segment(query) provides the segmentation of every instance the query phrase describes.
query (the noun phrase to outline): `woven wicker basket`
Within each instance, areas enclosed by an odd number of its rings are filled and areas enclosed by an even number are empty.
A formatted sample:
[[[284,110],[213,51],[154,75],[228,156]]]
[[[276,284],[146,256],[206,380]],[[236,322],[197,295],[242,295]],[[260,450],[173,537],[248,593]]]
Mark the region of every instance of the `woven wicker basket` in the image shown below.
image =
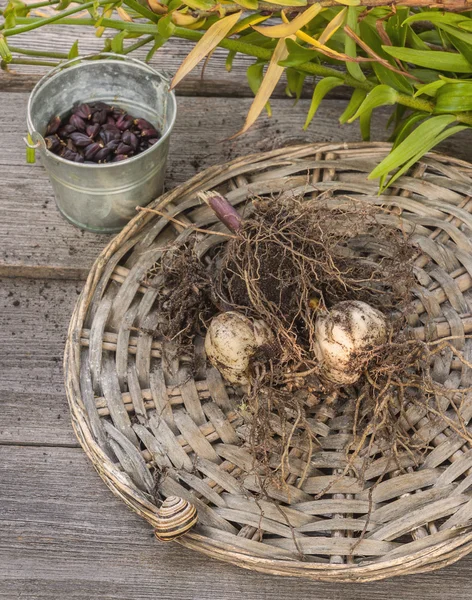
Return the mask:
[[[105,249],[94,265],[72,316],[65,355],[66,385],[76,436],[109,488],[152,525],[156,523],[155,472],[161,472],[158,488],[161,499],[173,494],[189,500],[198,508],[199,525],[178,540],[185,546],[236,565],[268,573],[330,581],[364,581],[436,569],[456,561],[472,550],[472,448],[442,419],[434,419],[414,405],[407,408],[409,426],[430,443],[430,449],[420,466],[391,464],[379,457],[370,467],[364,485],[352,477],[341,477],[323,498],[313,499],[339,471],[345,459],[344,448],[350,433],[341,414],[330,414],[320,441],[323,449],[312,454],[309,477],[297,488],[303,450],[293,447],[287,488],[270,490],[275,502],[254,499],[255,484],[251,457],[240,436],[242,423],[233,389],[206,363],[201,340],[195,344],[195,370],[188,370],[188,357],[177,356],[172,343],[161,344],[151,336],[158,316],[153,308],[158,291],[146,284],[146,274],[172,240],[185,238],[192,230],[148,212],[139,214]],[[472,165],[439,154],[428,154],[384,196],[377,196],[377,186],[365,177],[390,150],[386,144],[317,144],[288,148],[238,159],[225,165],[212,167],[160,198],[153,206],[188,224],[224,231],[211,212],[196,199],[196,191],[217,188],[237,206],[251,197],[283,193],[312,194],[328,192],[362,198],[368,202],[389,207],[393,224],[412,234],[424,255],[416,262],[416,334],[427,340],[454,336],[454,351],[448,348],[434,359],[433,378],[449,387],[471,388],[472,372],[458,357],[472,361],[472,297],[472,198]],[[465,390],[458,412],[444,405],[446,415],[466,426],[472,415],[472,394]],[[225,238],[202,234],[198,248],[201,256]],[[369,494],[369,488],[382,472],[384,480]],[[369,513],[369,525],[359,540]]]

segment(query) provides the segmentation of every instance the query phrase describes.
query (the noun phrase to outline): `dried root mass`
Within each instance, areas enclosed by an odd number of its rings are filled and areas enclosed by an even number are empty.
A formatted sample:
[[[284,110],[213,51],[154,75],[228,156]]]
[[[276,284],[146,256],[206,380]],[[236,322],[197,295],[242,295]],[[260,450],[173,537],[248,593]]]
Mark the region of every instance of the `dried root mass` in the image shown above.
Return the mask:
[[[162,321],[158,329],[158,335],[188,345],[196,335],[204,335],[212,317],[224,311],[235,311],[268,324],[276,339],[275,349],[255,356],[251,364],[250,383],[245,389],[240,408],[247,425],[239,430],[254,458],[254,470],[262,492],[269,486],[286,487],[293,479],[294,464],[298,473],[297,486],[301,487],[311,468],[309,459],[319,447],[327,419],[337,410],[345,415],[345,430],[350,436],[346,449],[346,465],[339,476],[350,473],[362,479],[373,461],[382,456],[395,463],[399,469],[418,464],[421,456],[429,448],[429,441],[416,434],[406,415],[407,406],[417,406],[425,414],[432,412],[437,419],[451,419],[441,413],[439,398],[458,394],[458,390],[446,390],[430,376],[430,363],[440,349],[412,338],[407,325],[415,281],[413,265],[420,252],[401,229],[385,223],[385,212],[367,203],[345,197],[327,200],[296,198],[254,199],[236,236],[201,260],[197,255],[198,234],[189,237],[185,246],[170,249],[163,258],[154,281],[161,291],[158,308]],[[351,366],[361,374],[355,385],[335,385],[324,379],[316,355],[315,321],[317,316],[340,302],[353,300],[367,303],[385,315],[388,325],[387,341],[352,355]],[[469,441],[468,431],[457,422],[453,423],[456,432]]]

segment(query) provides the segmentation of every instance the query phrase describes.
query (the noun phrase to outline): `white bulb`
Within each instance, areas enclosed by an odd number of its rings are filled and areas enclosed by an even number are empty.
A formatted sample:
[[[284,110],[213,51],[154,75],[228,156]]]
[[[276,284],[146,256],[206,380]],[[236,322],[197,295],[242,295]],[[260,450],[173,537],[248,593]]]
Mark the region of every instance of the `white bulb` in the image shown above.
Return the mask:
[[[212,365],[216,367],[229,382],[243,385],[249,383],[248,372],[251,360],[259,347],[273,343],[273,336],[271,330],[264,321],[251,319],[242,314],[233,311],[229,311],[212,318],[205,340],[205,351]]]
[[[365,351],[385,343],[387,339],[387,324],[385,316],[379,311],[366,303],[359,301],[347,301],[336,304],[328,313],[321,313],[317,316],[315,326],[315,352],[326,378],[340,385],[353,384],[360,377],[359,360]]]

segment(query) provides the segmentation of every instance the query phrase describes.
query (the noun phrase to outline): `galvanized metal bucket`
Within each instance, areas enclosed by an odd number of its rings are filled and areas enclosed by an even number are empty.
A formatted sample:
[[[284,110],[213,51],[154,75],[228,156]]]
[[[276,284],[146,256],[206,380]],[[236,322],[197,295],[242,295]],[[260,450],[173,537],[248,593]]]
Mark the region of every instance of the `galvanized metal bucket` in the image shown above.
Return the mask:
[[[66,219],[78,227],[97,233],[118,232],[136,213],[136,207],[145,205],[162,193],[170,135],[176,118],[176,102],[174,93],[170,91],[168,78],[142,62],[129,57],[107,53],[76,58],[61,65],[40,80],[31,93],[27,109],[27,127],[35,145],[39,148],[42,162],[51,180],[59,210]],[[98,101],[118,105],[134,116],[148,120],[162,133],[160,140],[143,153],[117,163],[94,165],[69,162],[47,150],[43,136],[50,118],[55,115],[64,116],[76,103]]]

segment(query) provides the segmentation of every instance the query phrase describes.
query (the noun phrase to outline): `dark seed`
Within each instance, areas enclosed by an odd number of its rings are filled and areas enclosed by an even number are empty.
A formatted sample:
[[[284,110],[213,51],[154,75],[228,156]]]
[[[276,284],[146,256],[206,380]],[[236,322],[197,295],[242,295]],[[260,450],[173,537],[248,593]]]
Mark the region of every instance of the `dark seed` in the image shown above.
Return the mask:
[[[46,133],[46,135],[51,135],[56,133],[61,125],[61,118],[58,116],[54,116],[49,122],[47,126]]]
[[[121,141],[119,140],[112,140],[106,144],[106,147],[110,149],[113,152],[115,152],[120,144],[121,144]]]
[[[100,139],[102,140],[105,145],[106,145],[112,141],[116,141],[120,142],[121,140],[121,133],[117,131],[116,132],[112,131],[105,131],[104,132],[103,127],[99,134]]]
[[[154,129],[143,129],[141,132],[141,136],[144,137],[151,138],[155,138],[159,136],[159,133]]]
[[[100,111],[96,111],[93,115],[92,120],[94,123],[98,123],[101,125],[105,124],[107,121],[107,111],[105,110],[98,110]]]
[[[116,121],[116,126],[122,131],[124,131],[128,129],[132,126],[133,122],[133,118],[131,116],[127,115],[121,115]]]
[[[75,132],[70,134],[70,138],[77,147],[85,147],[89,146],[92,142],[91,138],[84,134],[79,132]]]
[[[149,144],[149,145],[153,145],[160,140],[157,139],[159,138],[151,138],[147,140]]]
[[[95,110],[104,110],[108,111],[112,110],[112,107],[105,103],[100,101],[96,101],[98,102],[90,103],[90,107],[94,109]]]
[[[84,132],[86,127],[85,122],[81,117],[75,114],[74,114],[70,117],[69,122],[69,124],[75,127],[75,129],[81,132]]]
[[[107,124],[116,125],[116,120],[111,116],[107,116]]]
[[[112,151],[109,147],[104,147],[96,153],[94,157],[94,161],[98,162],[102,162],[106,160],[110,155]]]
[[[73,143],[71,139],[68,139],[66,146],[66,147],[75,152],[77,152],[77,148],[74,143]]]
[[[117,155],[129,155],[132,150],[132,147],[123,143],[120,143],[116,150]]]
[[[132,147],[132,148],[135,152],[138,146],[139,142],[139,141],[136,135],[130,131],[125,131],[123,134],[122,139],[123,143],[124,143]]]
[[[120,133],[120,131],[116,125],[108,124],[104,124],[102,127],[102,131],[111,131],[115,133]]]
[[[144,119],[140,118],[136,119],[135,118],[134,122],[140,130],[151,129],[153,129],[153,125]]]
[[[67,148],[65,148],[61,151],[60,155],[63,158],[67,160],[74,161],[77,155],[77,153]]]
[[[60,141],[56,135],[52,135],[54,136],[49,136],[45,138],[46,148],[52,152],[56,152],[57,151],[61,148],[61,144]]]
[[[125,160],[129,157],[125,155],[118,155],[111,161],[114,162],[118,162],[124,160]]]
[[[87,125],[86,129],[86,133],[90,138],[94,138],[98,133],[100,129],[100,125],[97,123],[93,123],[95,124]]]
[[[79,163],[84,163],[84,157],[79,154],[77,154],[74,160],[74,162]]]
[[[69,136],[72,133],[76,131],[76,128],[71,124],[67,124],[62,127],[61,128],[58,132],[59,135],[64,138]]]
[[[85,120],[87,120],[91,118],[91,110],[89,105],[85,103],[82,104],[81,104],[74,110],[74,114],[78,115],[80,117]]]
[[[91,143],[85,148],[84,152],[84,156],[85,160],[89,161],[94,159],[95,155],[103,148],[97,143]]]

